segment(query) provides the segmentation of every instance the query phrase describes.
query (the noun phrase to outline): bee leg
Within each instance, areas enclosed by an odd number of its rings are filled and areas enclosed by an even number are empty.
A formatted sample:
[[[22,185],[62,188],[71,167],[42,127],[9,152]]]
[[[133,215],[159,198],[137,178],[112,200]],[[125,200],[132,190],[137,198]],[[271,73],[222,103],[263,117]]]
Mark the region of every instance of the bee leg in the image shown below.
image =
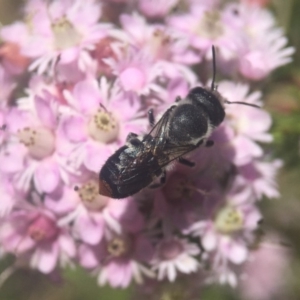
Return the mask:
[[[130,132],[127,136],[126,138],[126,142],[131,142],[129,141],[137,137],[138,135],[134,133]]]
[[[160,182],[158,183],[153,184],[148,187],[152,189],[154,188],[158,188],[164,185],[166,181],[166,171],[164,170],[160,178]]]
[[[154,119],[153,109],[150,109],[148,112],[148,119],[151,127],[153,127],[155,123],[155,117]]]
[[[178,161],[180,161],[178,162],[189,167],[194,167],[195,165],[195,163],[188,160],[182,157],[179,157]]]
[[[175,100],[175,102],[178,102],[182,100],[180,96],[177,96]]]
[[[205,147],[212,147],[214,145],[214,141],[210,140],[207,140],[205,144]]]

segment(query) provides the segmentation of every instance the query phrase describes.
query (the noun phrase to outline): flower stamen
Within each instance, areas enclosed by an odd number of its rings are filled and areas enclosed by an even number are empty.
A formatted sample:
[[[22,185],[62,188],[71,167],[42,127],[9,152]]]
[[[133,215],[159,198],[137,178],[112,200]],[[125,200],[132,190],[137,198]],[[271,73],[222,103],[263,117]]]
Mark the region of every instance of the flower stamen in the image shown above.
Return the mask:
[[[55,137],[53,133],[48,128],[42,127],[37,127],[33,128],[29,127],[24,128],[17,131],[17,136],[22,144],[26,146],[32,158],[39,160],[41,160],[49,156],[54,152],[55,148]]]
[[[88,124],[88,131],[90,135],[94,140],[105,143],[109,143],[115,141],[118,136],[119,131],[119,127],[118,123],[114,117],[113,118],[112,114],[99,108],[97,111],[97,113],[92,116]]]

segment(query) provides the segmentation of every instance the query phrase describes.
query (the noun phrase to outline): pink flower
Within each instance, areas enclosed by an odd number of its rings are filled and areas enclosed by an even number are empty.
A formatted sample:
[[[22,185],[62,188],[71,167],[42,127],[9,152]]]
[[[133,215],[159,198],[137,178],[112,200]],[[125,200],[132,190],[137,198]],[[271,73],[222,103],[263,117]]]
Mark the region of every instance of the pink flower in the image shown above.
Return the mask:
[[[241,280],[239,288],[242,295],[243,295],[243,299],[252,300],[269,300],[273,299],[279,295],[285,298],[286,280],[290,268],[289,264],[290,254],[287,248],[278,244],[278,245],[265,241],[256,249],[251,253],[249,259],[243,267],[243,280]]]
[[[0,238],[6,251],[17,255],[26,257],[31,267],[37,269],[43,273],[49,274],[51,272],[60,264],[64,265],[69,262],[70,259],[74,258],[76,251],[74,242],[66,229],[61,228],[57,226],[57,220],[48,212],[43,212],[40,210],[23,210],[14,212],[9,216],[2,226],[1,234]]]
[[[80,246],[79,250],[80,264],[89,269],[94,269],[98,270],[98,283],[101,285],[108,283],[114,288],[119,287],[124,288],[130,285],[132,278],[138,283],[142,283],[144,274],[145,275],[153,278],[153,274],[144,264],[151,260],[153,253],[153,249],[148,239],[140,233],[132,234],[128,233],[124,233],[120,235],[112,233],[97,246],[93,247],[84,244]],[[99,264],[100,268],[98,269]]]
[[[207,258],[213,266],[213,270],[216,274],[221,273],[217,276],[220,282],[228,282],[232,285],[236,285],[236,281],[230,266],[231,264],[238,265],[242,264],[248,258],[248,248],[249,244],[254,242],[254,231],[257,227],[260,220],[261,216],[257,208],[250,204],[241,202],[238,198],[245,196],[242,195],[229,193],[227,196],[227,201],[223,206],[216,207],[210,219],[201,221],[195,223],[187,230],[185,232],[201,237],[201,243],[204,249],[208,254]]]
[[[263,9],[257,5],[252,5],[243,1],[242,3],[230,4],[225,7],[224,13],[228,22],[229,22],[239,31],[242,38],[237,48],[238,54],[238,68],[241,74],[246,77],[253,80],[260,80],[265,77],[276,68],[285,64],[291,62],[291,56],[296,50],[292,47],[286,47],[287,43],[287,39],[283,35],[283,31],[280,29],[275,27],[275,21],[273,16],[267,10]]]
[[[54,194],[46,196],[45,201],[45,206],[56,213],[63,216],[61,222],[66,223],[72,223],[72,232],[77,238],[90,245],[95,245],[99,243],[108,230],[113,230],[119,234],[125,229],[134,232],[140,229],[143,223],[143,219],[138,210],[135,202],[130,198],[119,201],[102,196],[99,193],[98,180],[93,176],[89,176],[87,180],[83,181],[80,185],[73,188],[64,187],[60,194]]]
[[[193,257],[200,254],[200,250],[198,246],[183,239],[180,239],[176,237],[169,237],[161,240],[156,246],[156,251],[153,259],[151,263],[153,270],[157,270],[158,274],[156,279],[161,280],[167,277],[169,281],[174,281],[176,277],[176,271],[178,271],[187,274],[198,271],[199,266],[199,262]]]
[[[113,73],[117,78],[117,83],[121,86],[124,91],[129,92],[134,92],[139,95],[143,95],[148,94],[152,91],[159,91],[160,88],[156,81],[161,72],[161,70],[152,58],[151,58],[145,53],[137,50],[133,48],[129,48],[124,51],[126,53],[117,53],[117,59],[107,59],[103,60],[111,67]]]
[[[55,190],[62,181],[64,182],[68,181],[68,174],[65,169],[65,159],[60,153],[61,137],[57,128],[58,124],[57,117],[57,109],[55,101],[51,95],[47,93],[41,97],[36,95],[33,99],[33,106],[32,110],[21,110],[16,108],[11,110],[7,117],[7,123],[8,139],[0,154],[1,166],[1,170],[13,177],[13,181],[17,188],[24,191],[28,190],[32,178],[33,179],[37,190],[44,192],[51,192]]]
[[[270,128],[271,124],[271,116],[264,110],[244,105],[234,104],[225,104],[226,115],[225,124],[226,122],[228,137],[228,141],[235,150],[234,162],[238,165],[245,164],[249,162],[255,158],[263,156],[263,150],[255,141],[264,142],[270,142],[272,139],[271,135],[267,132]],[[231,102],[239,101],[260,106],[261,104],[259,92],[255,92],[249,95],[247,95],[249,91],[249,86],[242,84],[238,84],[227,81],[222,81],[218,86],[218,90],[225,99]]]
[[[116,85],[110,86],[106,79],[102,77],[99,88],[96,80],[89,79],[80,82],[75,85],[72,91],[65,90],[64,95],[68,102],[74,109],[66,113],[63,118],[63,131],[66,137],[73,145],[73,149],[69,159],[74,163],[77,168],[82,165],[91,171],[98,172],[108,157],[120,146],[125,142],[127,136],[129,132],[139,133],[142,129],[146,128],[147,121],[137,117],[137,113],[140,108],[140,104],[138,103],[136,98],[128,98],[118,89]]]
[[[147,55],[156,62],[164,62],[166,65],[169,61],[168,67],[177,71],[176,74],[180,71],[195,75],[191,71],[182,64],[192,64],[200,61],[200,57],[194,51],[190,49],[189,40],[186,35],[175,28],[159,24],[154,24],[148,23],[144,17],[138,14],[134,13],[130,15],[126,14],[121,14],[120,19],[123,29],[122,31],[118,30],[112,30],[110,33],[113,37],[130,44]],[[166,72],[165,67],[160,71]],[[171,72],[167,72],[168,74],[172,74]]]
[[[30,71],[37,68],[39,74],[43,73],[50,65],[50,71],[54,68],[55,64],[64,65],[71,63],[75,64],[79,70],[85,71],[92,62],[89,52],[100,39],[106,36],[108,30],[111,26],[104,23],[96,23],[101,15],[101,5],[92,0],[83,3],[81,0],[74,1],[54,1],[49,4],[42,2],[34,3],[34,8],[28,8],[29,13],[33,15],[32,20],[32,26],[35,30],[31,34],[28,41],[23,47],[22,52],[26,55],[36,59],[30,67]]]
[[[253,140],[263,142],[270,142],[272,139],[271,134],[267,132],[271,126],[271,115],[262,109],[252,108],[246,105],[232,104],[225,104],[226,108],[226,123],[232,127],[237,135],[243,135]],[[231,102],[238,101],[260,106],[262,105],[260,92],[254,92],[249,95],[249,87],[245,84],[229,82],[230,81],[222,81],[218,83],[218,90],[223,97]]]
[[[213,44],[218,47],[221,59],[229,60],[235,56],[235,49],[239,39],[239,37],[234,29],[224,18],[222,11],[216,9],[207,3],[204,4],[196,3],[191,6],[189,12],[168,17],[168,24],[184,32],[189,38],[191,46],[199,51],[201,55],[211,57],[211,48]]]
[[[280,195],[277,185],[276,180],[276,176],[279,169],[282,165],[282,161],[278,160],[274,160],[273,162],[266,162],[254,161],[244,165],[238,167],[239,176],[236,177],[233,184],[237,187],[241,187],[248,190],[252,195],[252,199],[258,200],[262,198],[264,195],[270,198],[278,198]]]

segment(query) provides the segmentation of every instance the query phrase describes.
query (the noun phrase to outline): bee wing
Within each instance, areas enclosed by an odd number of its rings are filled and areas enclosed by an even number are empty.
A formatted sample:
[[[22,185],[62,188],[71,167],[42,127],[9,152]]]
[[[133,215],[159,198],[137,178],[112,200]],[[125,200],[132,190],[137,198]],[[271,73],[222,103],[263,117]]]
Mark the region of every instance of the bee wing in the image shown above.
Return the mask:
[[[173,105],[166,111],[160,119],[153,127],[149,133],[149,135],[150,135],[156,139],[157,146],[165,140],[165,135],[168,128],[167,124],[168,124],[171,112],[177,106]]]
[[[177,106],[173,105],[166,111],[160,119],[153,127],[150,132],[146,135],[145,136],[142,142],[143,144],[147,143],[149,142],[145,140],[150,136],[152,141],[151,148],[151,149],[145,151],[150,151],[155,149],[156,148],[161,148],[166,142],[165,133],[166,135],[167,126],[169,119],[171,111]],[[125,177],[127,173],[131,172],[131,169],[134,169],[136,164],[137,165],[141,168],[143,164],[146,164],[142,167],[145,168],[149,168],[149,167],[146,162],[150,160],[148,159],[143,158],[149,154],[149,152],[145,152],[138,155],[130,162],[128,164],[123,170],[121,176],[121,178]]]
[[[192,145],[176,145],[169,142],[165,144],[163,153],[164,151],[165,156],[159,159],[159,164],[161,168],[163,168],[173,161],[186,154],[198,148],[198,146]]]

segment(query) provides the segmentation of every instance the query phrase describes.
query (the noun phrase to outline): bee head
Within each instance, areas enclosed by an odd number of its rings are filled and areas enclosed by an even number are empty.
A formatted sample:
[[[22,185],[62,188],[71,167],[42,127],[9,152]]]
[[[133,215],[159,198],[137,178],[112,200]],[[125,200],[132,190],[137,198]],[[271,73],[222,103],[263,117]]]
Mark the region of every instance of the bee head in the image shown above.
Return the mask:
[[[243,102],[236,101],[234,102],[229,101],[221,96],[221,95],[217,90],[217,85],[215,84],[216,70],[216,57],[215,48],[216,47],[212,46],[212,52],[213,74],[213,79],[210,88],[197,87],[190,90],[187,98],[191,100],[194,104],[199,106],[205,110],[210,120],[212,126],[217,127],[224,120],[225,116],[224,104],[240,104],[250,106],[257,108],[261,108],[254,104]]]

